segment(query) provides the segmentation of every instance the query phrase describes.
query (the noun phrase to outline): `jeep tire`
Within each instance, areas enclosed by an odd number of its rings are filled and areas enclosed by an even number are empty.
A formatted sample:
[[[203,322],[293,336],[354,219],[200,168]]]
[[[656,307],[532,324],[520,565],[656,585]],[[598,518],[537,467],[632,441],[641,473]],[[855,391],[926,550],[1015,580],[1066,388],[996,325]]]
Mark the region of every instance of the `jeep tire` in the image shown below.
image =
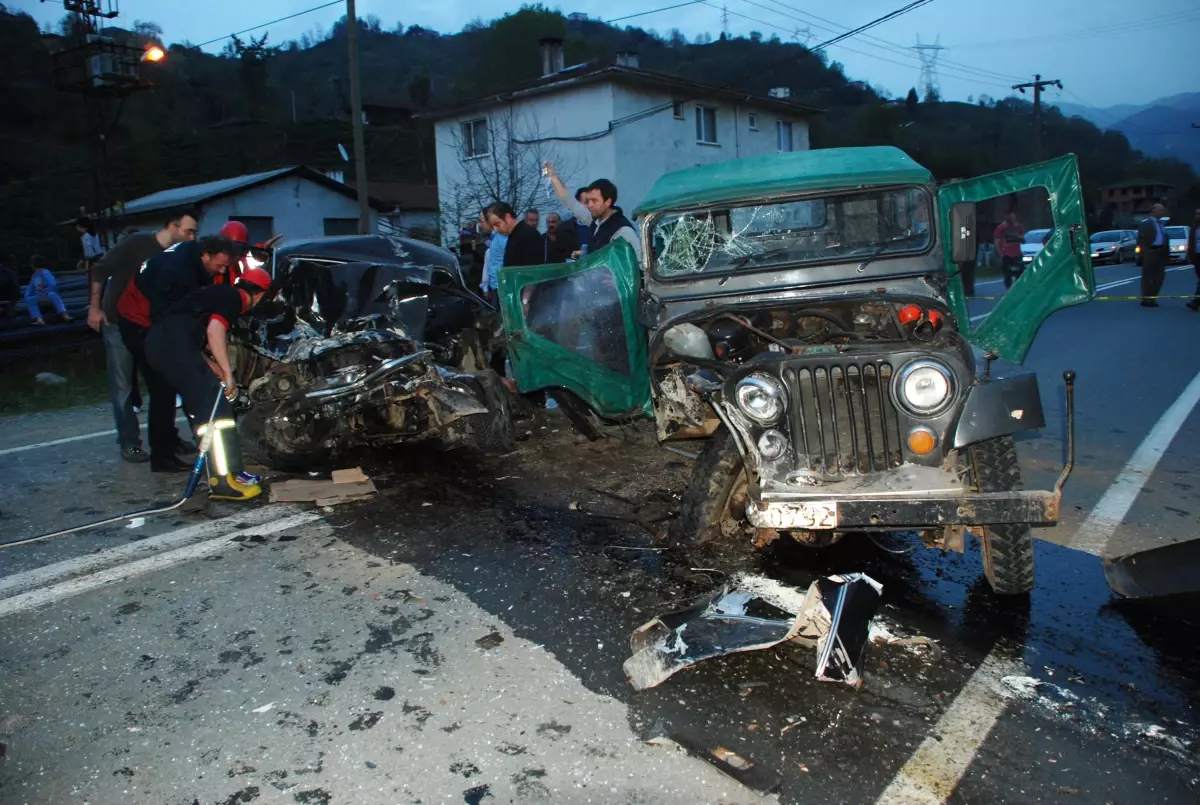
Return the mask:
[[[745,528],[746,519],[743,511],[737,511],[734,497],[740,485],[744,487],[745,475],[743,460],[728,430],[723,426],[715,431],[703,448],[693,467],[691,478],[683,496],[678,527],[680,540],[698,544],[709,543],[724,537],[733,537]]]
[[[496,371],[490,369],[476,373],[473,377],[480,389],[480,400],[488,409],[487,413],[472,415],[469,419],[475,446],[485,453],[497,455],[509,453],[514,449],[516,442],[514,420],[508,392]]]
[[[1020,595],[1030,593],[1034,584],[1034,554],[1032,530],[1028,524],[1001,524],[984,527],[981,539],[983,564],[985,575],[994,592],[1000,595]],[[968,448],[971,473],[975,488],[980,492],[1018,491],[1024,489],[1014,441],[1010,435],[980,442]]]

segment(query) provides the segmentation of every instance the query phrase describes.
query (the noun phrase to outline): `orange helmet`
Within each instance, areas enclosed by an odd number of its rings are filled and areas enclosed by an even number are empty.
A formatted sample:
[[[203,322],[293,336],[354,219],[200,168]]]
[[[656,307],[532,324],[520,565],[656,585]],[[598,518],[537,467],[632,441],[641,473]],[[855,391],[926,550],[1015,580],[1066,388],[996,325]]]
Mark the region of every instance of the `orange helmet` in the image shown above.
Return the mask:
[[[272,279],[269,273],[263,269],[258,267],[252,267],[244,269],[236,281],[236,286],[251,292],[266,292],[271,286]]]

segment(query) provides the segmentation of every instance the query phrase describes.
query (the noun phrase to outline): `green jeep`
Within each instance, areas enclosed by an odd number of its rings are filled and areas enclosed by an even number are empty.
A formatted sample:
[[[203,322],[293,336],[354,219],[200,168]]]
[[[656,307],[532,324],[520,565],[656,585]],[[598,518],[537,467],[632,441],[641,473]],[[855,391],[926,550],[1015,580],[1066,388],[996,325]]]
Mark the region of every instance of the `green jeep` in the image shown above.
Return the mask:
[[[845,532],[917,530],[928,546],[962,550],[967,527],[981,536],[986,575],[996,593],[1023,594],[1033,587],[1032,528],[1058,522],[1061,491],[1073,463],[1072,372],[1066,372],[1068,461],[1052,491],[1023,491],[1013,434],[1045,426],[1036,377],[1032,373],[991,371],[994,360],[1020,365],[1041,325],[1056,309],[1089,301],[1095,293],[1077,166],[1073,156],[937,187],[930,172],[895,147],[816,150],[743,159],[674,172],[660,177],[640,207],[645,266],[626,243],[616,243],[574,263],[502,270],[498,281],[514,379],[521,392],[560,387],[575,394],[603,419],[653,416],[660,440],[705,439],[684,498],[679,533],[698,541],[742,539],[761,546],[783,534],[811,546],[831,545]],[[972,332],[959,272],[976,255],[975,202],[1040,187],[1048,193],[1056,233],[1016,284]]]

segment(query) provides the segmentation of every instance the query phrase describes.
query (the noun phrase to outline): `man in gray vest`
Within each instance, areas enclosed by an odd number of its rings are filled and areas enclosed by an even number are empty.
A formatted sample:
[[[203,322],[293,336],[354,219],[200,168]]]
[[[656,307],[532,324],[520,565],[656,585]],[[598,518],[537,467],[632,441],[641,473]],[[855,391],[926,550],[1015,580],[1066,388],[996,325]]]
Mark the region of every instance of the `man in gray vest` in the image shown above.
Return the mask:
[[[1169,256],[1169,239],[1160,219],[1167,215],[1166,208],[1160,203],[1156,203],[1151,210],[1150,217],[1142,221],[1138,228],[1137,241],[1142,259],[1141,280],[1141,307],[1159,307],[1155,299],[1159,294],[1165,278],[1165,271]]]

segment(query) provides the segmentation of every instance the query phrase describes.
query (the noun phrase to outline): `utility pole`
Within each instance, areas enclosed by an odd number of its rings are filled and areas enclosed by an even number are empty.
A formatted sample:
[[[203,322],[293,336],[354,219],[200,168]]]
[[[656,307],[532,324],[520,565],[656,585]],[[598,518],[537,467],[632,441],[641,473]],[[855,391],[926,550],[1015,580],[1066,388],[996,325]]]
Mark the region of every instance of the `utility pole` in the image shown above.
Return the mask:
[[[353,141],[355,164],[355,179],[359,208],[359,234],[370,234],[370,214],[363,121],[361,93],[358,60],[358,33],[355,0],[347,0],[347,23],[351,114],[352,118]]]
[[[917,51],[921,64],[920,85],[924,90],[924,100],[940,96],[940,89],[937,72],[937,62],[941,51],[947,49],[940,45],[940,34],[935,39],[934,44],[922,44],[919,34],[916,45],[911,48]]]
[[[1040,161],[1043,157],[1041,106],[1041,94],[1044,87],[1055,86],[1061,90],[1063,86],[1060,80],[1042,79],[1040,74],[1035,74],[1034,81],[1011,86],[1025,95],[1026,89],[1032,88],[1034,93],[1034,124],[1035,146],[1035,161]]]

